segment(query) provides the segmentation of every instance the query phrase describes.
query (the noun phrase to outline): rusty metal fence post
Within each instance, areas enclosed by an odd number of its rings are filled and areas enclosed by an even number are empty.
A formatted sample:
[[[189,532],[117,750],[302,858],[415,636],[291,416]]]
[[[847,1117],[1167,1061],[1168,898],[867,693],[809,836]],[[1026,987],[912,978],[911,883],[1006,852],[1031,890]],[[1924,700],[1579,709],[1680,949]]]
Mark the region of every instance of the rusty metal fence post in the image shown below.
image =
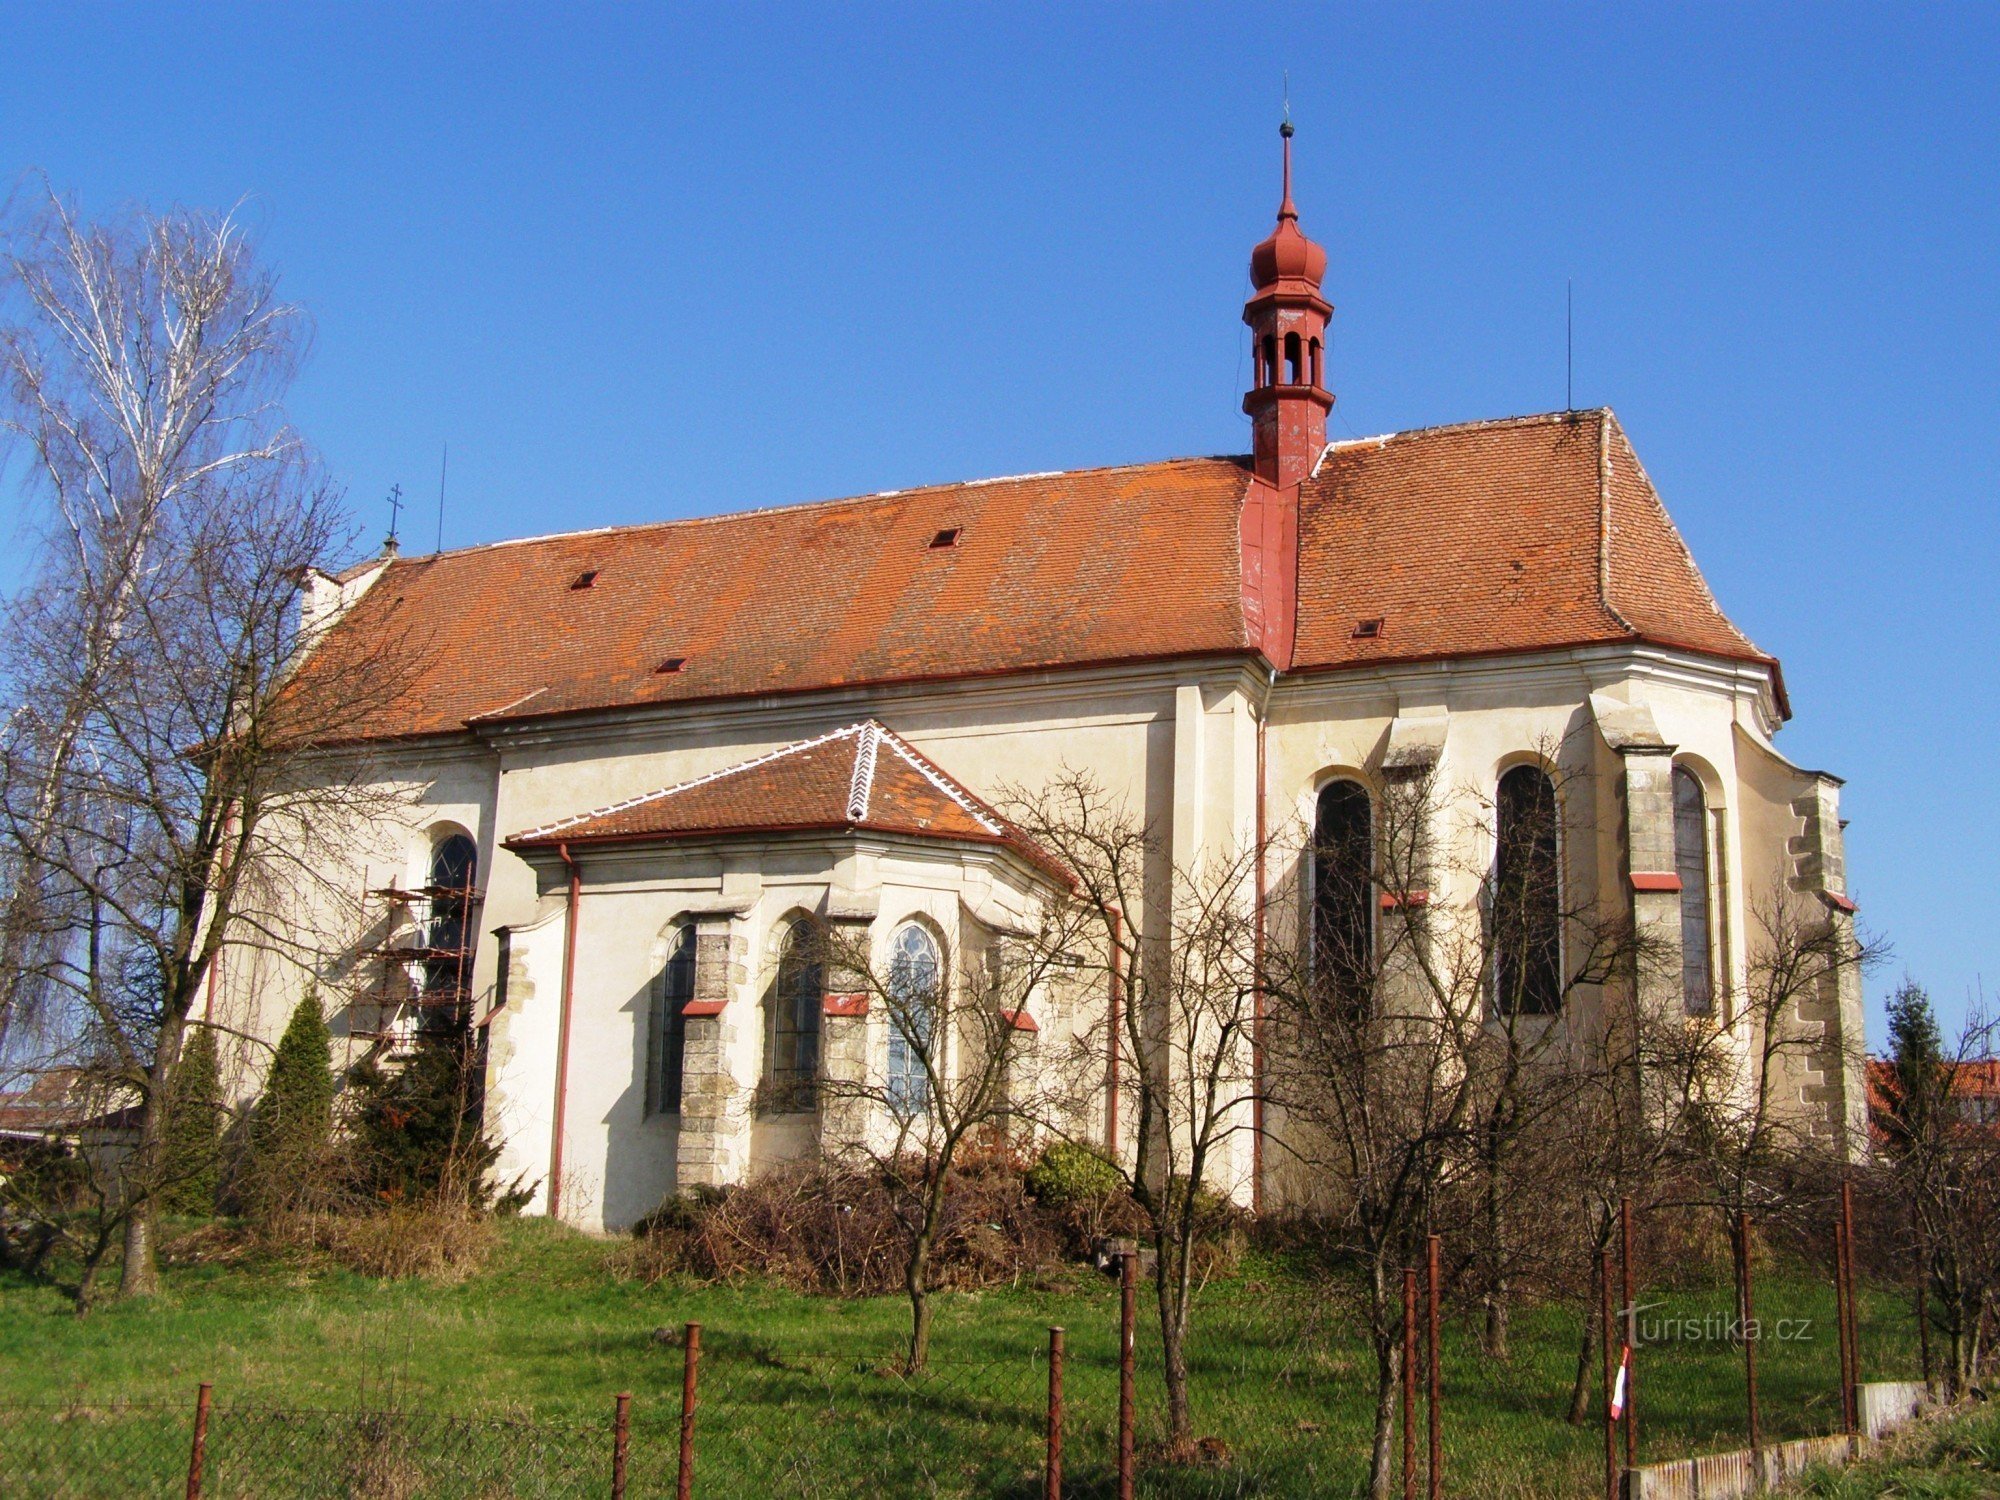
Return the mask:
[[[1625,1467],[1630,1469],[1638,1467],[1638,1429],[1637,1422],[1638,1336],[1632,1199],[1626,1195],[1620,1203],[1622,1287],[1624,1310],[1623,1344]]]
[[[1137,1251],[1125,1251],[1121,1259],[1120,1340],[1117,1478],[1117,1500],[1133,1500],[1135,1489],[1134,1396]]]
[[[1600,1289],[1600,1325],[1604,1484],[1605,1500],[1617,1500],[1618,1466],[1618,1420],[1614,1408],[1613,1337],[1613,1305],[1611,1261],[1609,1247],[1601,1247],[1598,1256],[1598,1278]]]
[[[1440,1236],[1432,1234],[1427,1237],[1427,1336],[1428,1388],[1428,1500],[1441,1500],[1443,1469],[1441,1433],[1441,1359],[1440,1336]]]
[[[1840,1220],[1835,1223],[1835,1282],[1840,1406],[1842,1430],[1851,1435],[1855,1429],[1855,1415],[1850,1382],[1848,1285],[1847,1272],[1849,1253],[1846,1224]]]
[[[680,1500],[692,1500],[695,1456],[695,1427],[701,1324],[689,1321],[684,1328],[684,1357],[676,1498]]]
[[[1062,1480],[1063,1378],[1065,1329],[1053,1325],[1049,1330],[1049,1365],[1044,1500],[1061,1500]]]
[[[1924,1249],[1924,1231],[1916,1219],[1916,1209],[1910,1210],[1910,1238],[1916,1239],[1916,1344],[1920,1358],[1924,1361],[1924,1390],[1930,1393],[1930,1258]]]
[[[1417,1476],[1416,1468],[1417,1336],[1417,1271],[1413,1266],[1404,1269],[1403,1293],[1402,1386],[1402,1472],[1404,1500],[1415,1500]]]
[[[1843,1371],[1844,1403],[1850,1433],[1859,1429],[1860,1350],[1859,1345],[1859,1311],[1855,1271],[1856,1247],[1852,1186],[1851,1180],[1841,1183],[1841,1212],[1845,1263],[1843,1270],[1846,1315],[1848,1322],[1845,1341],[1846,1361]]]
[[[627,1483],[627,1466],[629,1443],[629,1417],[631,1397],[630,1392],[620,1392],[615,1398],[613,1433],[612,1500],[624,1500]]]
[[[188,1500],[200,1500],[203,1484],[207,1432],[212,1400],[212,1383],[203,1382],[199,1385],[185,1493]]]
[[[1744,1351],[1749,1445],[1761,1473],[1762,1450],[1757,1381],[1753,1270],[1750,1240],[1750,1219],[1747,1210],[1739,1210],[1737,1239],[1740,1328]]]

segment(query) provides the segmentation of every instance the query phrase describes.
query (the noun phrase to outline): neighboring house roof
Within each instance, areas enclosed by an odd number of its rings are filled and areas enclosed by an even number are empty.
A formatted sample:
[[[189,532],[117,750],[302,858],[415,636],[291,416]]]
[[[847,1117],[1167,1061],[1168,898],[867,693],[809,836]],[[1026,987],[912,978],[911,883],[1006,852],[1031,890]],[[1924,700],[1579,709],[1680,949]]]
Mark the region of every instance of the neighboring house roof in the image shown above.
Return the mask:
[[[0,1092],[0,1136],[33,1139],[71,1136],[83,1128],[115,1129],[137,1125],[138,1108],[134,1105],[110,1106],[104,1089],[96,1074],[87,1069],[72,1066],[48,1067],[28,1074],[22,1087]]]
[[[1950,1069],[1949,1096],[1958,1112],[1958,1123],[2000,1128],[2000,1058],[1982,1058],[1944,1064]],[[1872,1136],[1879,1144],[1890,1137],[1889,1124],[1899,1103],[1901,1087],[1895,1063],[1892,1059],[1868,1058],[1866,1069],[1866,1086]]]
[[[654,842],[805,832],[860,831],[1003,846],[1059,881],[1070,880],[1063,866],[984,802],[879,723],[868,720],[769,753],[689,781],[516,834],[505,842],[514,850],[571,845]]]
[[[300,683],[325,682],[400,650],[414,662],[409,681],[342,735],[366,739],[432,734],[576,712],[1151,660],[1254,654],[1259,637],[1246,621],[1243,516],[1252,481],[1246,458],[1195,459],[955,484],[780,509],[548,537],[393,560],[301,666]],[[1642,640],[1771,666],[1719,610],[1611,413],[1593,410],[1432,429],[1331,445],[1299,492],[1296,647],[1281,668],[1310,670]],[[1361,620],[1381,620],[1378,633],[1356,635]]]

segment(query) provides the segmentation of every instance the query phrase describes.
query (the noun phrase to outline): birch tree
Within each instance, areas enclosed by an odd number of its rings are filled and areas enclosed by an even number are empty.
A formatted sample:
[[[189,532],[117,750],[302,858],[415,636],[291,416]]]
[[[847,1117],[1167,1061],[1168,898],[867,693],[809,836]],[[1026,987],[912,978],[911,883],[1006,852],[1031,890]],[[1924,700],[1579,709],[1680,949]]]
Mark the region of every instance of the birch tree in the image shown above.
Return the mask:
[[[230,218],[185,211],[88,222],[54,195],[10,229],[0,347],[0,419],[29,457],[26,476],[46,522],[35,573],[0,619],[0,677],[9,709],[0,744],[0,866],[6,877],[0,939],[0,1017],[59,1013],[61,1030],[135,1119],[135,1141],[110,1198],[123,1238],[122,1295],[154,1290],[153,1216],[161,1182],[164,1115],[187,1024],[227,944],[313,967],[354,899],[340,888],[351,842],[400,801],[343,742],[404,680],[408,641],[345,653],[339,670],[294,677],[296,662],[316,644],[300,637],[299,586],[310,570],[336,567],[352,536],[338,495],[278,405],[306,340],[306,325]]]

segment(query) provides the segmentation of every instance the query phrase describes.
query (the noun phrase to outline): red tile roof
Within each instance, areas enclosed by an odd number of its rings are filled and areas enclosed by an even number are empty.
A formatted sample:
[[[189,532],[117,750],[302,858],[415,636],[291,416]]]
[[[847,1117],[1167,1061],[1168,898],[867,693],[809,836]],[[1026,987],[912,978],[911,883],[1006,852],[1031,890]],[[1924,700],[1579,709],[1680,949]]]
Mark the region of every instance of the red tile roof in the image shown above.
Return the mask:
[[[562,535],[392,561],[301,668],[302,686],[372,660],[392,641],[418,663],[392,701],[364,710],[356,738],[420,735],[565,713],[1133,661],[1255,653],[1244,612],[1242,515],[1251,480],[1244,459],[1208,458],[968,483],[706,519]],[[1721,614],[1611,413],[1596,410],[1437,428],[1332,446],[1300,493],[1296,651],[1287,666],[1307,670],[1639,640],[1775,666]],[[1357,638],[1359,621],[1381,620],[1379,634]],[[955,545],[929,544],[956,527]]]
[[[505,842],[513,849],[614,842],[631,843],[710,838],[730,835],[852,830],[1004,846],[1049,875],[1068,882],[1065,868],[989,806],[880,723],[868,720],[783,748],[693,780],[516,834]]]
[[[1292,667],[1307,669],[1545,649],[1641,639],[1726,657],[1768,661],[1717,607],[1612,414],[1590,410],[1426,430],[1332,445],[1302,491],[1297,638]],[[1357,635],[1362,621],[1381,621],[1374,633]]]

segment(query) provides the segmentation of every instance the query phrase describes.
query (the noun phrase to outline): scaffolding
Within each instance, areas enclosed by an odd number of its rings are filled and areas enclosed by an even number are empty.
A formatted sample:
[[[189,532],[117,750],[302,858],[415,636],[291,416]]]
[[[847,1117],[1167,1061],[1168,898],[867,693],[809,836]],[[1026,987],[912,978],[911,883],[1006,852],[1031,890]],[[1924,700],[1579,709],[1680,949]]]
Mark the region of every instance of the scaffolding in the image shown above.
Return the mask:
[[[475,917],[484,893],[469,881],[462,886],[403,887],[393,881],[388,886],[368,891],[369,898],[385,903],[388,938],[368,952],[377,970],[372,992],[352,1002],[349,1034],[392,1056],[409,1054],[422,1040],[464,1038],[473,1026],[472,968],[478,929]]]

